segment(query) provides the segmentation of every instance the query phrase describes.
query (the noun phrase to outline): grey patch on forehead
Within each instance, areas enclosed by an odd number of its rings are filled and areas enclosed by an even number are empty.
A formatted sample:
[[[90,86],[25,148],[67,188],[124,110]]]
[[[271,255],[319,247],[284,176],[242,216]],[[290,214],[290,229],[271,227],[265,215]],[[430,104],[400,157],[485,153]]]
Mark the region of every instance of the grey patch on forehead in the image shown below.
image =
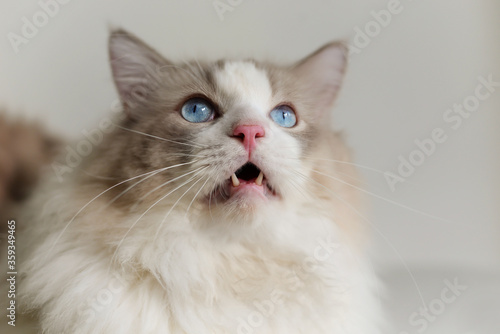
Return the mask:
[[[300,78],[293,74],[291,66],[282,66],[267,62],[263,62],[257,64],[267,75],[271,88],[273,96],[278,103],[288,102],[293,105],[300,122],[305,122],[306,126],[299,129],[290,129],[289,134],[298,140],[302,149],[303,156],[317,144],[317,138],[322,135],[322,130],[317,121],[317,115],[314,109],[314,104],[307,92],[307,86],[304,85]]]
[[[204,78],[207,82],[213,91],[216,91],[217,88],[213,70],[213,68],[207,68],[204,72]]]
[[[268,78],[273,94],[274,95],[280,92],[285,95],[292,95],[293,97],[297,96],[298,90],[294,82],[294,78],[288,73],[285,67],[278,66],[268,63],[261,63],[259,67],[265,72]]]
[[[205,81],[205,83],[213,90],[217,89],[216,88],[216,83],[214,75],[214,68],[213,64],[201,63],[197,61],[193,61],[189,63],[189,66],[193,66],[196,68],[201,80]]]
[[[204,81],[204,83],[208,84],[209,86],[214,87],[215,84],[210,65],[205,63],[201,63],[197,61],[191,61],[186,63],[187,69],[188,70],[196,77],[196,79]],[[195,78],[190,78],[193,79]]]

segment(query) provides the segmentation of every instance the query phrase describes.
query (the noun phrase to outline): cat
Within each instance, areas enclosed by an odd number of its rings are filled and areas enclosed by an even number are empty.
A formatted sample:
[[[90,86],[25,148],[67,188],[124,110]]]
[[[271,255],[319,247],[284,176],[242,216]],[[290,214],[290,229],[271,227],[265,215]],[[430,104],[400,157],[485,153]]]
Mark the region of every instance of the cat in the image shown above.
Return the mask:
[[[330,112],[341,86],[347,61],[343,43],[330,43],[296,63],[286,66],[252,60],[236,60],[171,62],[126,30],[117,30],[110,33],[109,50],[112,73],[124,112],[114,120],[114,128],[81,164],[62,181],[47,174],[17,218],[26,227],[18,232],[19,265],[18,312],[33,313],[41,332],[49,334],[72,333],[187,333],[194,334],[286,333],[379,334],[382,315],[378,294],[378,281],[366,257],[367,236],[360,215],[362,201],[355,187],[357,176],[342,136],[330,129]]]

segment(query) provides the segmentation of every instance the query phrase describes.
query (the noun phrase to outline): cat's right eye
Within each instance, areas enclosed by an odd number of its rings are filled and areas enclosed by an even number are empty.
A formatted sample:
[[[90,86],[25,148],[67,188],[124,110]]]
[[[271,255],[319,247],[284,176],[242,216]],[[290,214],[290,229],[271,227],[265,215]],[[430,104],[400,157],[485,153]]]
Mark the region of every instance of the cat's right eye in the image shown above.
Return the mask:
[[[214,109],[210,103],[206,100],[202,98],[192,98],[184,103],[181,109],[181,114],[184,119],[190,122],[194,123],[198,123],[207,122],[213,120],[215,115]]]
[[[297,119],[294,110],[290,107],[286,105],[281,105],[272,110],[270,114],[271,119],[281,127],[290,128],[296,125],[297,121]]]

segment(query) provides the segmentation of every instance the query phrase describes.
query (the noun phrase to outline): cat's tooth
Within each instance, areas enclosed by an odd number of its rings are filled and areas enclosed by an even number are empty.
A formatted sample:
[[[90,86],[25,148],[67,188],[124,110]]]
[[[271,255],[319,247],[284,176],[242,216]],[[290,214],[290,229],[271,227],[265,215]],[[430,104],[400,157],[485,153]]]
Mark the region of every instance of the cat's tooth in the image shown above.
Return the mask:
[[[261,171],[259,175],[255,181],[256,184],[260,186],[262,185],[262,183],[264,175],[262,171]]]
[[[238,179],[235,174],[234,172],[231,176],[232,183],[234,187],[238,187],[240,184],[239,180]]]

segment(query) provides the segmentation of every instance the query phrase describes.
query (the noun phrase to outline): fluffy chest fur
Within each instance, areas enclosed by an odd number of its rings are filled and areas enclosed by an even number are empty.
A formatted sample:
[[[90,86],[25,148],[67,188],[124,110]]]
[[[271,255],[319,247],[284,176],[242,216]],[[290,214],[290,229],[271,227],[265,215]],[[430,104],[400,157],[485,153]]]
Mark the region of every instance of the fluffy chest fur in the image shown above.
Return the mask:
[[[370,293],[376,281],[357,253],[352,251],[326,213],[313,204],[294,210],[275,212],[261,218],[274,226],[270,230],[264,223],[250,235],[242,235],[235,241],[213,233],[200,232],[197,227],[203,218],[194,208],[192,216],[185,216],[186,207],[180,206],[172,213],[168,224],[157,237],[162,243],[153,243],[151,236],[169,209],[169,205],[158,208],[141,218],[143,222],[136,232],[122,242],[118,252],[111,251],[121,242],[124,233],[117,233],[119,226],[131,226],[141,214],[125,214],[117,210],[97,211],[75,219],[67,226],[76,213],[73,208],[82,206],[70,187],[65,194],[58,185],[54,190],[49,185],[40,200],[45,206],[45,215],[38,220],[38,228],[30,235],[26,233],[23,242],[29,242],[37,250],[37,254],[24,261],[26,278],[22,283],[23,299],[31,308],[51,310],[40,317],[47,331],[54,333],[328,333],[377,333],[372,326],[378,315],[376,298]],[[107,202],[93,203],[92,207],[105,206]],[[111,235],[108,228],[114,225],[116,229]],[[87,229],[92,229],[93,235],[84,234]],[[120,265],[111,265],[113,257]],[[48,204],[43,198],[52,197]]]

